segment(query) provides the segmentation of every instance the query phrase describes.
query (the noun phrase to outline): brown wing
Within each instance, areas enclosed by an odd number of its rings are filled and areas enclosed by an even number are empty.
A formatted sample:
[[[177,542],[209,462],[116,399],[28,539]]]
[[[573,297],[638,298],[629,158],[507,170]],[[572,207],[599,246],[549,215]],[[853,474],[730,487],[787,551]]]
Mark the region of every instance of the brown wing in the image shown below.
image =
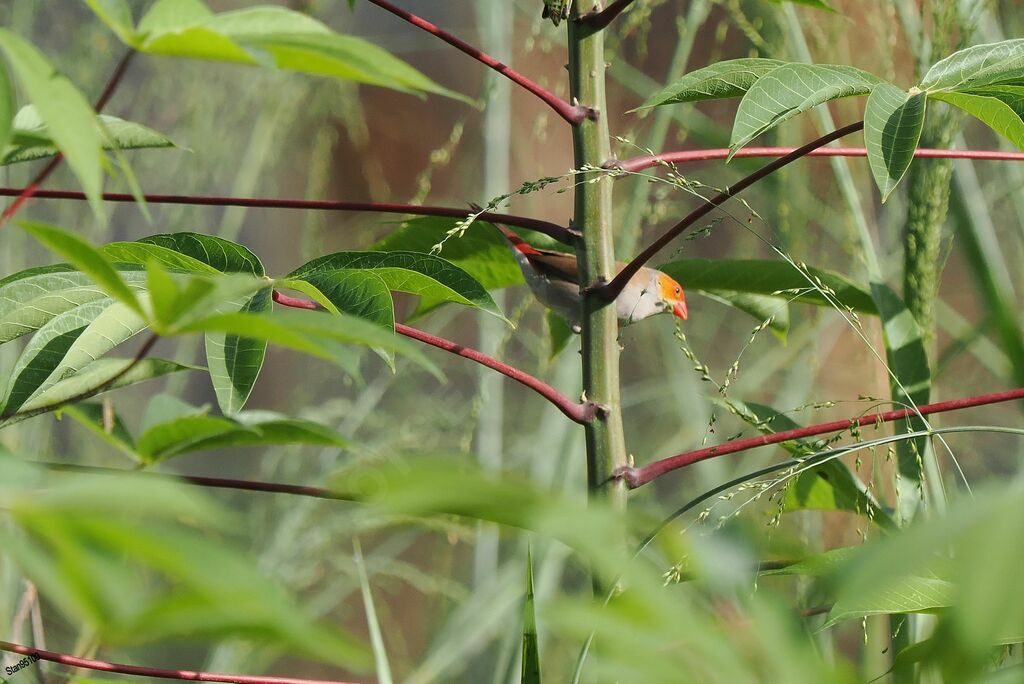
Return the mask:
[[[578,264],[575,256],[571,254],[549,250],[536,249],[534,253],[523,254],[539,274],[554,280],[563,280],[579,284]]]

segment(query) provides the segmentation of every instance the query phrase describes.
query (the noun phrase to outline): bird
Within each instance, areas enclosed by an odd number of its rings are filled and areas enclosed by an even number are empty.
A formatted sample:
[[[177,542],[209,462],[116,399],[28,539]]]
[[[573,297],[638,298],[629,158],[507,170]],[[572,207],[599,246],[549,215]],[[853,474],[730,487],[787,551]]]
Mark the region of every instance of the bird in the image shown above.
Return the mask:
[[[577,256],[567,253],[535,248],[506,226],[494,223],[507,242],[531,291],[543,304],[565,318],[576,333],[580,333],[581,293]],[[627,283],[615,300],[616,312],[620,326],[624,326],[660,313],[670,313],[685,321],[688,314],[684,291],[680,284],[668,275],[656,269],[642,267]],[[618,261],[615,272],[621,271],[626,264]]]
[[[551,19],[552,23],[557,27],[561,21],[568,18],[569,11],[572,0],[544,0],[544,8],[542,12],[542,18],[547,19]]]

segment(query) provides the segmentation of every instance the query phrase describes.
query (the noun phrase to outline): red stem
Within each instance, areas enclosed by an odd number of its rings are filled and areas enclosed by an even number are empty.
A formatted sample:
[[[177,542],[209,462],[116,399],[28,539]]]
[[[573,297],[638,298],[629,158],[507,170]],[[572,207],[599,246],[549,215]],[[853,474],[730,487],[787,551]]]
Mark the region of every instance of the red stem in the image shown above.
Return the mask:
[[[617,474],[631,489],[639,487],[667,473],[710,458],[744,451],[754,448],[848,429],[854,427],[895,421],[919,415],[927,415],[1010,401],[1024,398],[1024,387],[1002,392],[980,395],[924,405],[917,408],[909,408],[869,414],[858,417],[830,422],[732,441],[724,444],[687,452],[653,462],[640,468],[628,467],[621,469]]]
[[[680,234],[710,212],[751,185],[816,149],[844,136],[862,129],[864,124],[860,121],[846,126],[823,136],[770,163],[708,200],[667,231],[658,239],[625,266],[610,282],[590,288],[587,293],[609,302],[615,299],[635,273],[659,251]]]
[[[312,486],[281,483],[200,476],[160,473],[151,471],[129,470],[63,463],[33,461],[31,464],[48,470],[98,475],[117,475],[146,477],[179,481],[186,484],[210,488],[269,493],[276,493],[339,501],[351,501],[352,497],[343,495],[328,489]]]
[[[667,163],[686,163],[728,158],[729,148],[666,152],[656,155],[645,155],[622,161],[614,160],[605,165],[607,169],[620,169],[627,172],[637,172]],[[1024,152],[956,150],[922,148],[916,150],[914,156],[920,158],[944,158],[1013,161],[1024,161]],[[736,158],[779,157],[795,152],[797,148],[772,147],[749,147],[738,151],[732,156]],[[806,156],[843,157],[863,157],[867,155],[866,148],[825,147],[809,151]]]
[[[601,11],[589,13],[585,16],[579,18],[579,21],[590,30],[595,32],[605,28],[623,11],[631,5],[634,0],[617,0]]]
[[[72,667],[121,674],[188,681],[225,682],[237,684],[352,684],[335,680],[329,680],[230,674],[156,668],[132,665],[82,658],[56,652],[44,650],[6,641],[0,641],[0,650],[17,653]]]
[[[573,125],[577,125],[587,118],[596,118],[596,113],[592,108],[579,105],[573,105],[491,56],[442,29],[436,25],[394,5],[386,0],[368,0],[413,25],[437,37],[504,76],[542,100],[567,122]]]
[[[281,198],[261,198],[191,195],[148,194],[143,196],[149,204],[170,204],[212,206],[232,206],[337,211],[372,212],[465,218],[472,213],[462,208],[436,206],[383,203],[348,202],[325,200],[308,200]],[[543,234],[568,245],[574,244],[572,234],[564,227],[554,223],[522,216],[485,212],[479,215],[480,220],[504,223]],[[87,195],[78,191],[56,190],[39,190],[34,192],[34,196],[41,199],[85,200]],[[135,202],[135,197],[125,193],[102,193],[102,199],[113,202]],[[17,196],[28,189],[1,187],[0,196]]]
[[[41,185],[59,165],[63,159],[63,154],[58,152],[25,188],[20,191],[15,201],[0,214],[0,226],[7,222],[31,197],[38,194]],[[102,110],[112,96],[127,70],[135,51],[130,49],[121,59],[94,105],[94,109],[97,114]]]
[[[454,342],[396,322],[395,329],[397,333],[473,361],[500,373],[536,392],[554,405],[565,415],[576,423],[583,424],[590,422],[596,414],[597,406],[591,402],[579,403],[573,401],[551,386],[535,377],[472,348],[465,347]],[[274,301],[284,306],[312,310],[322,310],[319,304],[308,300],[291,297],[274,290],[272,296]]]

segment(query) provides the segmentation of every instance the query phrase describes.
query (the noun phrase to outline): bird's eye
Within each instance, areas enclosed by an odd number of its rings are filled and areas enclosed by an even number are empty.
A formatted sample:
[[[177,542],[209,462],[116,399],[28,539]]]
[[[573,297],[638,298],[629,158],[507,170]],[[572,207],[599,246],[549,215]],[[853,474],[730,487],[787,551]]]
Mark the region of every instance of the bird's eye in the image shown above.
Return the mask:
[[[680,287],[676,287],[674,291],[677,296],[681,294],[681,289]]]

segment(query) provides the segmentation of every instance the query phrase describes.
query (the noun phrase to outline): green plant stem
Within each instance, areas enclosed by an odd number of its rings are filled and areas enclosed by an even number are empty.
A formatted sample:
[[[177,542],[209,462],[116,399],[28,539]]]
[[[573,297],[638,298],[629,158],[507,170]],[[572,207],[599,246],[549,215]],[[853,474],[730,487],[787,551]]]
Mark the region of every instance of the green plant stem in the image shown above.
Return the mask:
[[[623,483],[612,478],[614,472],[627,464],[620,400],[618,326],[614,306],[591,294],[584,297],[582,324],[583,387],[586,398],[602,407],[595,420],[585,427],[589,484],[592,496],[609,497],[615,507],[625,508],[626,489]],[[594,109],[598,114],[596,120],[587,119],[573,129],[575,169],[588,165],[599,166],[611,156],[605,89],[606,62],[603,31],[589,31],[575,19],[601,7],[595,0],[583,0],[575,3],[568,31],[570,89],[572,100]],[[614,261],[612,218],[612,179],[603,175],[594,181],[577,184],[575,192],[574,228],[582,232],[581,244],[577,245],[582,284],[590,286],[608,282],[613,277]]]

